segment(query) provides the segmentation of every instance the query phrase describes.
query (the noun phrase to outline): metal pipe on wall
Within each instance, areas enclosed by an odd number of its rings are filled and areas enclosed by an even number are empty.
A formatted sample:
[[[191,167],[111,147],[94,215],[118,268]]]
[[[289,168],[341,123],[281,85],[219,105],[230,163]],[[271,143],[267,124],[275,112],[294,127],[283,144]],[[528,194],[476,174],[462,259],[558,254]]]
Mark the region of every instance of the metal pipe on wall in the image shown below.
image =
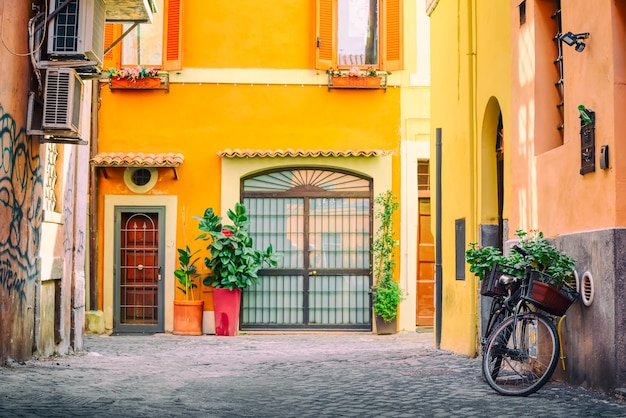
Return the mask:
[[[436,219],[436,239],[435,282],[435,314],[436,318],[435,323],[436,348],[439,349],[441,341],[442,315],[442,244],[441,240],[442,234],[442,210],[441,206],[442,198],[441,189],[442,169],[441,165],[442,157],[442,128],[436,128],[436,185],[435,189]]]

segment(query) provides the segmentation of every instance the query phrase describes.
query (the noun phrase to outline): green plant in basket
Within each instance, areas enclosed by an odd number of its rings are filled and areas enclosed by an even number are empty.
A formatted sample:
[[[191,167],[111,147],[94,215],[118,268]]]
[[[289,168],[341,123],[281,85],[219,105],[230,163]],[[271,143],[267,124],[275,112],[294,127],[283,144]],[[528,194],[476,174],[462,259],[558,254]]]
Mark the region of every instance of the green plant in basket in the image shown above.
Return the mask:
[[[467,262],[470,266],[470,271],[482,280],[491,270],[496,263],[500,265],[502,270],[515,276],[522,277],[525,265],[529,262],[534,270],[541,272],[541,281],[560,288],[565,284],[570,285],[573,281],[575,260],[571,257],[556,249],[544,236],[542,232],[535,232],[530,234],[522,230],[517,230],[515,235],[519,238],[517,245],[529,254],[527,258],[515,251],[511,251],[505,257],[498,248],[489,246],[481,247],[476,243],[470,243],[470,248],[466,250],[465,257]]]
[[[470,267],[470,271],[481,280],[483,280],[496,263],[501,264],[505,262],[505,258],[499,248],[490,246],[481,247],[476,243],[469,243],[470,248],[465,251],[465,258]]]
[[[536,232],[531,235],[521,230],[517,230],[516,234],[520,239],[518,246],[529,253],[528,260],[533,268],[542,273],[540,280],[561,289],[562,285],[571,285],[574,280],[574,271],[575,261],[573,258],[558,250],[544,237],[542,232]],[[522,266],[524,261],[521,255],[516,253],[510,255],[508,262],[517,266]]]

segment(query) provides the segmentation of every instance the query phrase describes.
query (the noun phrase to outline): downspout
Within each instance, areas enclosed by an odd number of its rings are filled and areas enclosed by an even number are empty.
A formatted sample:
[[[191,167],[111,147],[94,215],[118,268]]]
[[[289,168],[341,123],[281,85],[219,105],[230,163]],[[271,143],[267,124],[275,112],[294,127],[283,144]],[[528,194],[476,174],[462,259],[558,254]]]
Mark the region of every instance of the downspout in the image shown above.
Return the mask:
[[[436,180],[435,194],[436,204],[436,241],[435,280],[435,312],[436,318],[435,322],[436,326],[435,330],[436,344],[436,348],[440,350],[442,322],[442,233],[442,199],[441,190],[442,170],[441,166],[442,156],[442,128],[436,128],[436,172],[435,176]]]
[[[98,310],[99,306],[98,295],[98,237],[98,189],[97,168],[90,165],[89,194],[89,206],[88,210],[91,215],[89,217],[89,303],[85,309],[93,311]],[[100,101],[100,84],[98,80],[94,80],[92,87],[91,114],[91,132],[89,145],[90,149],[90,160],[98,153],[98,112]]]
[[[479,222],[477,218],[478,208],[477,209],[478,200],[476,195],[478,188],[477,182],[478,178],[476,171],[477,165],[478,151],[476,145],[476,116],[477,100],[475,92],[477,82],[476,77],[476,40],[477,36],[476,31],[476,2],[472,0],[467,0],[468,20],[467,19],[468,29],[468,91],[469,147],[469,161],[470,211],[469,220],[471,242],[477,242],[476,237]],[[473,351],[477,345],[478,340],[478,296],[472,290],[470,300],[470,311],[472,319],[469,324],[469,334],[475,343],[468,349],[468,354],[472,355]],[[476,289],[476,277],[473,275],[469,275],[470,289]]]

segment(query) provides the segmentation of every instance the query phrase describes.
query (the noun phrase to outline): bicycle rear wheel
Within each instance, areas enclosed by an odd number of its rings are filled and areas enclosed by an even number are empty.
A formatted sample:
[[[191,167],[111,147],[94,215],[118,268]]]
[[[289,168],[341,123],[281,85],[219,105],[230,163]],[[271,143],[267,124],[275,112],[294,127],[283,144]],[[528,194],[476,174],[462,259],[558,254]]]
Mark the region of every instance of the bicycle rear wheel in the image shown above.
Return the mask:
[[[559,340],[556,328],[552,321],[543,315],[535,312],[530,312],[506,318],[494,331],[487,345],[482,364],[484,377],[489,385],[500,394],[515,396],[527,396],[539,390],[550,378],[555,369],[558,362],[559,346]]]
[[[503,298],[494,298],[492,301],[492,305],[489,319],[481,340],[481,353],[484,358],[486,352],[487,344],[497,326],[505,319],[508,312],[503,302]],[[488,369],[497,374],[501,361],[501,356],[491,358],[493,363]],[[484,374],[485,370],[483,366],[483,380],[487,380]]]

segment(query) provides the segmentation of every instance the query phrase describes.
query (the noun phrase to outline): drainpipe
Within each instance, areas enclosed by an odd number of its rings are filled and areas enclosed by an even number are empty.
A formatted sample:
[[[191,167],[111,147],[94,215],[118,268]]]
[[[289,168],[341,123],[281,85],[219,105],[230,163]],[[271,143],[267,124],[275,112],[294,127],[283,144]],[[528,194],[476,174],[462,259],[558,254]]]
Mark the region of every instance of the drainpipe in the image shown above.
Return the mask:
[[[435,331],[436,341],[436,348],[439,349],[441,341],[442,315],[442,227],[442,203],[441,186],[442,170],[441,166],[442,156],[442,128],[436,128],[436,186],[435,190],[436,208],[436,245],[435,276],[435,303],[436,327]]]
[[[90,164],[89,167],[89,209],[90,216],[88,216],[89,224],[89,303],[85,308],[89,310],[99,310],[98,298],[99,294],[98,289],[99,284],[97,279],[98,277],[98,210],[98,170]],[[89,145],[89,159],[93,158],[98,152],[98,114],[100,95],[100,84],[98,80],[93,80],[92,85],[91,114],[91,129]]]
[[[467,20],[468,30],[467,42],[468,54],[468,96],[469,148],[470,152],[468,152],[469,160],[470,214],[469,220],[466,224],[472,225],[470,236],[474,237],[477,232],[477,226],[479,222],[477,217],[478,209],[478,200],[476,195],[478,188],[477,161],[478,157],[477,140],[477,123],[476,119],[477,109],[477,100],[476,93],[477,85],[476,54],[477,42],[476,19],[477,13],[475,1],[467,0],[468,16]],[[474,335],[477,344],[478,335],[477,330],[478,306],[477,296],[475,295],[470,300],[471,320],[469,324],[469,335]],[[468,279],[471,289],[476,289],[476,276],[470,275]],[[473,238],[471,242],[477,242],[477,239]],[[469,348],[468,354],[472,352],[472,348]]]

